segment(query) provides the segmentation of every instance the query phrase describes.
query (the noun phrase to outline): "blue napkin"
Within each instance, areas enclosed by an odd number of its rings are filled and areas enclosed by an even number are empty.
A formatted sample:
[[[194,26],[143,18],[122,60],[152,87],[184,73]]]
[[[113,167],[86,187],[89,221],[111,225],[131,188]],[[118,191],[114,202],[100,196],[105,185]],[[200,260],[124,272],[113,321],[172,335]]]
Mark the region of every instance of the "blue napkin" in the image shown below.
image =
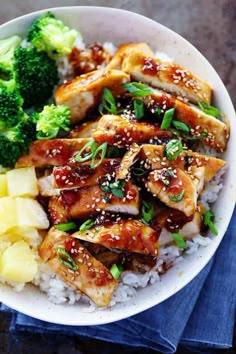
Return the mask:
[[[215,348],[228,348],[232,346],[232,342],[236,303],[236,284],[235,280],[236,268],[236,209],[235,209],[229,228],[215,256],[193,281],[172,297],[160,304],[150,309],[130,318],[106,325],[77,327],[52,324],[34,319],[19,313],[15,313],[11,325],[11,331],[15,333],[19,331],[27,331],[41,333],[56,332],[90,338],[100,339],[108,342],[117,343],[135,347],[152,349],[166,353],[174,353],[179,344],[202,353],[207,348],[212,348],[214,353]],[[2,310],[9,311],[10,309],[2,304]]]

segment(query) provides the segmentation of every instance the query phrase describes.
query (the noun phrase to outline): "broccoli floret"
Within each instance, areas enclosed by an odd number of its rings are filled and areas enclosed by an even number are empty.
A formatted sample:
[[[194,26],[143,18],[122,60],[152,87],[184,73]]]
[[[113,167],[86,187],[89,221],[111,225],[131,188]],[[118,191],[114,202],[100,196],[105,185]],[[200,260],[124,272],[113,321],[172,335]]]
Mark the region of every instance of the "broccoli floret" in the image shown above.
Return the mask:
[[[0,128],[11,127],[15,125],[22,117],[24,113],[22,109],[23,101],[17,86],[13,69],[14,53],[19,46],[22,40],[19,36],[12,36],[2,40],[0,40]]]
[[[23,153],[27,153],[30,145],[32,141],[36,140],[36,126],[34,122],[25,114],[24,119],[22,120],[12,128],[4,129],[0,129],[0,164],[4,167],[14,167],[16,162]]]
[[[58,19],[50,12],[48,12],[35,20],[30,27],[27,36],[27,40],[33,44],[39,51],[44,51],[48,53],[52,58],[58,57],[62,55],[66,55],[70,53],[73,45],[76,38],[79,34],[76,30],[72,30],[65,26],[63,22]]]
[[[14,79],[8,81],[0,80],[0,128],[2,129],[11,127],[15,125],[23,118],[24,114],[22,107],[23,103],[23,100],[21,96],[18,88]]]
[[[55,61],[48,56],[46,52],[38,52],[34,47],[26,48],[20,47],[15,51],[14,60],[14,68],[16,75],[16,80],[19,86],[20,92],[24,100],[24,107],[26,108],[34,106],[39,106],[45,104],[52,95],[53,90],[54,86],[58,83],[59,78]]]
[[[70,131],[70,122],[71,112],[67,106],[61,105],[56,106],[52,104],[49,106],[45,106],[42,112],[38,113],[34,113],[32,116],[32,120],[36,123],[37,139],[50,139],[55,138],[58,134],[60,130],[66,131]]]
[[[4,129],[0,130],[0,137],[3,136],[5,137],[12,142],[20,143],[28,145],[28,143],[30,143],[34,140],[36,139],[36,124],[28,117],[21,121],[13,127],[6,129]]]
[[[27,117],[27,119],[23,121],[20,122],[17,126],[17,128],[19,136],[19,141],[21,140],[22,142],[22,146],[21,144],[22,149],[25,154],[28,153],[29,147],[31,143],[35,140],[36,140],[36,125],[33,121],[31,117]]]
[[[14,52],[19,46],[22,40],[20,37],[15,35],[5,39],[0,40],[0,62],[1,70],[5,69],[7,71],[11,70],[13,65]]]
[[[1,137],[0,138],[0,164],[4,167],[14,167],[16,162],[20,157],[22,154],[21,146],[17,143],[12,142],[3,136]]]

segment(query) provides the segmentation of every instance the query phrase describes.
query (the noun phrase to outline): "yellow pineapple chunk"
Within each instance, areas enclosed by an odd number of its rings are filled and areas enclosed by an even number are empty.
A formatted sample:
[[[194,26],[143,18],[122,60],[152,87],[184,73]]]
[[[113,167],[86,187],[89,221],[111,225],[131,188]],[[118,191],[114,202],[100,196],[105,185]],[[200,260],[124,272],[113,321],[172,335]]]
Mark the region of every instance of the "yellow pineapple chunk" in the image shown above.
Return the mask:
[[[39,229],[47,229],[49,226],[49,222],[47,216],[45,212],[41,206],[36,200],[29,198],[23,198],[17,197],[16,200],[16,209],[18,224],[18,226],[27,226]]]
[[[9,281],[24,282],[28,282],[32,281],[37,272],[38,268],[33,252],[30,249],[28,245],[25,241],[18,241],[6,249],[2,254],[0,258],[0,276]]]
[[[7,172],[7,176],[8,190],[10,196],[18,196],[33,197],[38,195],[37,178],[36,179],[35,168],[33,167],[26,167],[24,168],[14,169]]]
[[[16,203],[14,198],[8,197],[4,197],[0,198],[0,235],[6,233],[8,230],[17,225],[16,207]]]
[[[0,197],[3,197],[8,195],[7,179],[7,178],[6,174],[0,174]]]
[[[29,226],[16,226],[10,230],[10,235],[11,233],[12,237],[20,237],[21,241],[22,239],[24,240],[34,248],[37,248],[39,244],[40,244],[42,240],[42,236],[41,236],[36,228]],[[0,236],[0,240],[1,242],[1,238]]]

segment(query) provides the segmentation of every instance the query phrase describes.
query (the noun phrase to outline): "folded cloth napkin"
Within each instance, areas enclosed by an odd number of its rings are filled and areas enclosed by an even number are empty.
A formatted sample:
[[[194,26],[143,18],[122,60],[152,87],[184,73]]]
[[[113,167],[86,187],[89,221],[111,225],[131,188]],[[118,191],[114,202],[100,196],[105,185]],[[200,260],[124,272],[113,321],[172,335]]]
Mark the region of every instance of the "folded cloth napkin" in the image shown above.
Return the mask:
[[[52,324],[37,320],[19,313],[14,314],[10,330],[15,333],[19,331],[26,331],[42,333],[55,332],[99,339],[109,342],[123,344],[134,347],[154,349],[163,353],[174,353],[177,349],[178,345],[182,345],[202,353],[206,349],[212,348],[212,354],[216,348],[227,348],[232,346],[233,331],[235,315],[236,299],[236,284],[235,280],[236,268],[236,209],[235,210],[229,228],[215,256],[205,267],[193,281],[176,294],[162,303],[152,308],[130,318],[106,325],[77,327]],[[9,311],[10,309],[2,304],[2,310]]]

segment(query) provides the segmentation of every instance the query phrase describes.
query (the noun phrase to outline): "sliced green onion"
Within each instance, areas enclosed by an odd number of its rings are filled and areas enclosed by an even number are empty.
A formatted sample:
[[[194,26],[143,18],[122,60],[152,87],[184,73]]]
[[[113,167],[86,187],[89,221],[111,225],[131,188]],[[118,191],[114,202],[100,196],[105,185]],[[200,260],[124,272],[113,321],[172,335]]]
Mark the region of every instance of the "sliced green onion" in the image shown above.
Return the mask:
[[[124,193],[123,193],[122,189],[119,189],[115,188],[111,190],[112,194],[116,197],[121,199],[122,198],[124,197]]]
[[[121,180],[119,180],[114,182],[113,182],[108,185],[104,185],[102,184],[100,185],[100,189],[108,193],[112,193],[115,197],[122,198],[124,197],[124,193],[123,189],[125,185],[125,181]]]
[[[142,219],[146,222],[144,223],[149,223],[152,219],[154,216],[155,210],[152,204],[146,201],[143,201],[142,204],[141,213],[142,211]]]
[[[83,162],[87,161],[91,159],[93,155],[96,150],[96,143],[94,139],[91,139],[91,140],[87,142],[79,152],[75,155],[74,160],[77,162]],[[86,153],[84,157],[82,154],[88,149],[90,149],[90,153]]]
[[[101,195],[101,199],[103,199],[106,203],[110,203],[111,202],[111,198],[109,198],[109,197],[105,195]]]
[[[110,193],[111,191],[109,185],[107,185],[101,184],[100,187],[100,189],[104,191],[105,192]]]
[[[172,236],[175,242],[180,249],[185,249],[187,246],[182,234],[180,233],[172,233]]]
[[[172,196],[169,196],[169,199],[174,202],[178,202],[182,200],[184,196],[185,192],[184,188],[180,193]]]
[[[101,164],[105,157],[107,149],[107,145],[108,145],[106,141],[105,143],[101,144],[95,151],[92,157],[90,167],[94,169],[95,168],[99,166]],[[95,159],[96,157],[101,152],[100,157],[97,163],[95,163]]]
[[[205,113],[212,116],[216,117],[216,118],[221,116],[221,111],[216,107],[210,105],[203,101],[200,101],[199,99],[198,104],[199,108]]]
[[[180,130],[186,133],[189,133],[190,131],[190,127],[186,124],[183,122],[178,121],[176,120],[172,120],[172,125],[178,130]]]
[[[177,139],[172,139],[166,144],[165,149],[166,156],[168,160],[174,160],[178,157],[177,156],[181,154],[183,150],[183,147],[181,141]]]
[[[144,102],[140,100],[134,100],[134,106],[135,116],[138,121],[140,119],[143,118],[144,114]]]
[[[112,146],[108,148],[107,151],[107,157],[110,158],[115,158],[120,157],[120,152],[121,152],[119,148],[115,146]]]
[[[74,222],[64,222],[66,223],[62,223],[55,225],[55,228],[61,231],[65,231],[64,232],[76,229],[77,228],[77,224]]]
[[[110,269],[110,273],[112,274],[113,278],[117,280],[117,278],[118,280],[122,272],[123,268],[121,265],[119,265],[113,264]]]
[[[142,97],[150,95],[153,93],[152,89],[148,86],[144,84],[137,82],[133,82],[129,83],[123,84],[123,87],[129,92],[135,96],[140,97]]]
[[[120,180],[110,184],[110,190],[111,192],[115,197],[122,198],[124,197],[124,193],[123,189],[125,185],[125,182],[122,180]]]
[[[78,265],[76,264],[74,260],[70,255],[64,248],[58,247],[56,250],[56,254],[59,261],[66,266],[71,269],[75,271],[78,269]]]
[[[218,235],[218,231],[214,223],[214,217],[215,219],[214,213],[210,210],[208,210],[203,216],[203,221],[204,225],[208,226],[213,234],[216,236]]]
[[[99,107],[99,113],[102,115],[107,112],[111,114],[117,114],[117,108],[115,99],[112,93],[109,89],[105,87],[103,91],[102,100],[102,101]]]
[[[188,140],[199,140],[205,138],[207,135],[207,133],[205,132],[202,133],[198,135],[193,136],[195,135],[193,135],[183,134],[183,138],[187,139]]]
[[[161,117],[161,109],[162,108],[159,107],[155,108],[155,109],[154,113],[159,120]]]
[[[172,108],[168,110],[164,113],[164,116],[161,124],[160,129],[165,130],[169,128],[170,128],[172,120],[173,117],[175,112],[175,108]]]
[[[87,230],[88,230],[94,226],[94,221],[91,219],[86,220],[83,224],[82,223],[79,229],[79,231],[83,232]]]
[[[135,167],[133,168],[132,169],[132,173],[136,176],[140,176],[144,175],[146,171],[144,169],[140,167]]]

